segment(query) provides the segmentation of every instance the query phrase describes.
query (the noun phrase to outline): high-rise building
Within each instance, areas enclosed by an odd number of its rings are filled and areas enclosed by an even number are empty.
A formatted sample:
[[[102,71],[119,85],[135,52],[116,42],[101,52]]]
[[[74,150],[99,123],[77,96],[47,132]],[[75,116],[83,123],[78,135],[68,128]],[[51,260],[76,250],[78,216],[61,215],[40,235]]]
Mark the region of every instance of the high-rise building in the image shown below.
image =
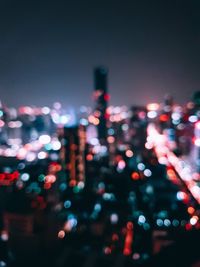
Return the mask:
[[[107,116],[106,112],[107,106],[109,100],[109,96],[107,90],[107,73],[108,73],[106,69],[102,67],[99,67],[94,70],[94,96],[96,104],[95,109],[94,115],[99,119],[98,130],[98,135],[100,142],[105,143],[107,136]]]
[[[64,128],[65,149],[65,158],[66,170],[68,174],[69,180],[69,181],[72,185],[76,185],[79,182],[85,182],[85,150],[86,138],[86,134],[84,126],[81,125],[77,127]]]
[[[198,107],[200,106],[200,91],[196,91],[193,95],[193,101],[197,108]]]

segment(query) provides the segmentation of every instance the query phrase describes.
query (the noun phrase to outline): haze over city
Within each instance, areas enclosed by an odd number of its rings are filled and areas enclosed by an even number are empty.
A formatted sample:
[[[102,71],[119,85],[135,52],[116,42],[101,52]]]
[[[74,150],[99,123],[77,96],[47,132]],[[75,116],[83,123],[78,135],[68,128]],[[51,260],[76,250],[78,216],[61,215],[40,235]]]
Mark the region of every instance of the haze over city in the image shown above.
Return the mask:
[[[161,101],[166,93],[172,94],[179,103],[185,103],[200,86],[199,72],[200,68],[200,57],[199,48],[200,44],[199,15],[200,5],[199,1],[122,1],[70,1],[13,1],[1,1],[0,6],[0,84],[1,100],[11,106],[16,106],[28,104],[37,105],[50,105],[56,101],[61,101],[64,106],[72,106],[77,108],[81,105],[91,105],[91,93],[94,87],[93,80],[93,67],[104,64],[109,70],[109,90],[112,96],[110,104],[119,105],[145,104],[151,101]],[[81,93],[82,97],[78,97]]]
[[[165,1],[135,0],[126,1],[108,0],[76,0],[72,1],[50,0],[0,0],[0,267],[161,267],[200,267],[199,245],[200,241],[200,55],[200,0],[169,0]]]

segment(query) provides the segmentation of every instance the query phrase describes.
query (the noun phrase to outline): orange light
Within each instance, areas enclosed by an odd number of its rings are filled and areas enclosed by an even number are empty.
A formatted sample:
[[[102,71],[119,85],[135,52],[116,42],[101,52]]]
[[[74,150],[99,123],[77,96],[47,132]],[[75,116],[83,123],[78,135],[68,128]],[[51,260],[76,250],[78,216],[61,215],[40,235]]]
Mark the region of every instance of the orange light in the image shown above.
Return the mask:
[[[110,143],[110,144],[115,142],[115,138],[113,136],[109,136],[107,139],[108,143]]]
[[[62,230],[58,232],[58,238],[63,239],[65,236],[65,232]]]
[[[147,105],[147,110],[150,111],[155,111],[159,109],[160,105],[157,103],[151,103]]]
[[[188,207],[188,210],[187,208],[188,213],[192,215],[195,211],[196,210],[192,207]]]

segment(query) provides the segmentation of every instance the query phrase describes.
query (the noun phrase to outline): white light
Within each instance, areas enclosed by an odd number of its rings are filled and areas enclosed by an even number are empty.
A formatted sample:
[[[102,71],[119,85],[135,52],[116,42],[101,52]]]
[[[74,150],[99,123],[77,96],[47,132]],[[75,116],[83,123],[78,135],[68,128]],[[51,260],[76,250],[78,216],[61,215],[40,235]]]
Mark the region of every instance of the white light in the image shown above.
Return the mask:
[[[177,199],[181,201],[182,199],[183,201],[186,195],[186,193],[180,191],[176,193],[178,194],[176,195]]]
[[[86,126],[88,125],[88,120],[84,118],[81,118],[80,120],[80,124]]]
[[[46,115],[50,113],[50,109],[47,107],[43,107],[42,109],[42,113]]]
[[[61,143],[57,140],[55,141],[53,141],[52,144],[52,149],[56,151],[60,149],[61,147]]]
[[[146,177],[150,177],[152,174],[151,170],[147,169],[144,170],[144,174]]]
[[[22,160],[23,159],[26,157],[27,151],[25,148],[20,148],[17,155],[17,158]]]
[[[138,219],[138,223],[140,224],[144,224],[146,221],[146,219],[144,215],[140,215]]]
[[[21,180],[25,182],[29,180],[30,179],[30,175],[27,173],[23,173],[20,178]]]
[[[52,119],[55,124],[57,124],[61,121],[59,120],[60,118],[58,113],[53,113],[52,115]]]
[[[122,170],[125,168],[126,164],[124,160],[120,160],[118,163],[117,169],[118,167],[121,171]]]
[[[41,135],[39,138],[39,142],[44,145],[47,144],[51,142],[51,137],[48,135]]]
[[[198,219],[198,217],[197,216],[193,216],[190,220],[190,224],[193,225],[195,225],[197,223]]]
[[[26,160],[29,162],[31,162],[35,160],[36,158],[36,154],[33,152],[29,152],[26,156]]]
[[[0,267],[5,267],[7,265],[6,262],[2,261],[0,261]]]
[[[6,231],[2,231],[1,236],[1,240],[4,241],[8,241],[9,237],[7,232]]]
[[[22,122],[20,121],[12,121],[8,122],[8,127],[13,128],[20,128],[22,126]]]
[[[180,120],[181,116],[180,113],[178,113],[174,112],[173,114],[172,112],[172,119],[176,121],[179,120]]]
[[[145,165],[142,163],[138,163],[138,164],[137,166],[138,170],[143,171],[145,169]]]
[[[127,131],[129,128],[128,124],[123,124],[122,126],[122,130],[125,131]]]
[[[158,162],[161,164],[166,165],[168,164],[168,159],[164,156],[162,156],[158,158]]]
[[[90,140],[90,144],[94,146],[99,144],[99,140],[97,138],[93,138]]]
[[[169,219],[165,219],[164,221],[164,225],[167,227],[168,227],[172,224],[171,223]]]
[[[118,223],[118,219],[119,219],[117,214],[111,214],[110,219],[111,223],[113,224],[117,224]]]
[[[43,159],[47,158],[47,153],[43,151],[42,151],[38,153],[38,159]]]
[[[156,118],[158,114],[157,113],[156,111],[150,111],[147,113],[147,117],[151,119],[152,119]]]
[[[99,151],[103,154],[107,153],[107,149],[108,150],[106,146],[101,146],[101,151]]]
[[[159,109],[159,104],[157,103],[151,103],[147,105],[147,110],[150,111],[154,111]]]
[[[194,139],[196,140],[194,142],[195,146],[200,147],[200,138],[196,138],[198,139]]]
[[[58,110],[61,109],[62,106],[60,102],[55,102],[53,105],[54,108]]]
[[[80,183],[79,181],[77,185],[79,189],[83,189],[85,186],[84,182],[82,181],[80,181]]]
[[[4,152],[5,156],[8,157],[15,157],[17,154],[17,152],[10,148],[7,148]]]
[[[188,121],[192,123],[197,122],[198,121],[198,117],[195,115],[191,115],[190,117],[189,115]]]
[[[60,118],[60,123],[63,124],[67,124],[68,123],[70,119],[70,115],[62,115]]]

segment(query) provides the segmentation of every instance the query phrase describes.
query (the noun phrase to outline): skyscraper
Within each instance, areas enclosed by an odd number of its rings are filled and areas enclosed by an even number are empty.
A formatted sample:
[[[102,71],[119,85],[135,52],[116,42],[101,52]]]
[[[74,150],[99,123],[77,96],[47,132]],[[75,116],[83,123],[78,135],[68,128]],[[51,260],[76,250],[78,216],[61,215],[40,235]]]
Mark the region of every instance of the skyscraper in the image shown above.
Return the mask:
[[[106,69],[102,67],[99,67],[94,70],[94,88],[95,86],[94,96],[96,104],[95,109],[94,115],[99,119],[98,130],[98,136],[101,143],[105,143],[106,142],[107,134],[107,124],[106,126],[107,116],[106,111],[108,102],[109,100],[109,96],[107,92],[107,73],[108,73]]]
[[[66,170],[68,175],[69,181],[70,182],[74,185],[78,184],[78,182],[85,182],[85,149],[86,135],[84,126],[81,125],[76,127],[64,128],[65,151],[65,158]]]

